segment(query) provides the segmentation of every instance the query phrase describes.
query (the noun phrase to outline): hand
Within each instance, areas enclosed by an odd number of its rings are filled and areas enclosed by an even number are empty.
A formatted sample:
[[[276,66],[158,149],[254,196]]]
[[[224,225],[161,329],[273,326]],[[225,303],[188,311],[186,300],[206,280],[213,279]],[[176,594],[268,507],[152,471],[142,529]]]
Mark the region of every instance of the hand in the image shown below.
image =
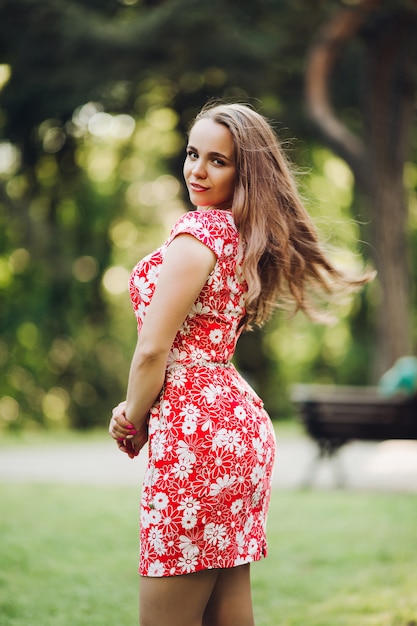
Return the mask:
[[[133,425],[126,419],[125,409],[126,405],[126,401],[122,401],[113,409],[111,418],[109,426],[109,433],[116,441],[123,440],[130,434],[135,430]]]
[[[125,413],[126,401],[123,401],[116,406],[113,410],[109,426],[109,434],[115,439],[120,450],[132,458],[138,455],[140,450],[145,444],[148,438],[147,424],[137,431],[135,427],[126,417]]]
[[[119,449],[128,454],[130,458],[137,456],[146,443],[148,439],[148,426],[146,423],[142,428],[136,431],[134,435],[128,435],[123,442],[118,443]]]

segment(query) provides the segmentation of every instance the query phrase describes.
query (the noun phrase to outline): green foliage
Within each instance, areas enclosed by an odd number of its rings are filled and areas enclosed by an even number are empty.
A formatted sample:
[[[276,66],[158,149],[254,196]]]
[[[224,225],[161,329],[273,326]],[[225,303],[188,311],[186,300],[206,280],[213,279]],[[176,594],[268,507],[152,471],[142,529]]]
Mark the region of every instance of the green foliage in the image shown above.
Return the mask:
[[[2,419],[12,427],[44,423],[48,425],[71,425],[83,428],[100,424],[107,419],[111,406],[122,398],[127,378],[129,361],[135,342],[135,324],[126,293],[129,271],[136,261],[164,238],[164,222],[172,215],[184,211],[177,198],[179,185],[171,176],[162,174],[161,158],[178,149],[179,140],[172,129],[176,116],[170,109],[155,109],[147,120],[137,123],[128,115],[109,115],[93,105],[87,105],[77,111],[73,119],[74,129],[64,149],[40,156],[35,169],[25,168],[8,178],[4,190],[10,217],[4,245],[4,297],[1,302],[0,317],[3,329],[1,343],[2,359],[7,365],[7,374],[3,382]],[[44,150],[49,148],[47,131],[60,129],[50,124],[39,130]],[[157,213],[163,204],[166,215]],[[12,185],[18,190],[10,195]]]
[[[186,209],[183,193],[175,179],[181,177],[183,138],[189,122],[202,103],[213,97],[253,102],[263,113],[275,119],[289,154],[306,173],[301,179],[307,197],[317,198],[311,209],[333,247],[350,248],[349,265],[359,252],[353,243],[362,231],[355,222],[368,220],[345,165],[315,144],[303,110],[302,86],[306,46],[324,19],[334,10],[334,2],[275,0],[244,4],[221,0],[204,3],[187,0],[163,2],[124,0],[4,0],[0,7],[0,132],[4,138],[0,145],[0,365],[6,373],[0,377],[0,423],[5,427],[74,425],[81,428],[106,423],[111,407],[123,397],[136,332],[126,289],[128,273],[138,259],[160,243],[177,216]],[[290,329],[281,317],[274,319],[262,336],[244,337],[236,359],[264,397],[273,418],[289,412],[287,385],[300,379],[331,380],[348,383],[367,382],[372,338],[372,289],[341,307],[342,319],[335,328],[318,328],[297,317]],[[359,128],[357,90],[352,89],[361,53],[360,44],[345,57],[342,75],[335,77],[335,93],[340,113],[353,129]]]
[[[256,623],[260,626],[412,626],[417,616],[415,555],[416,549],[415,522],[417,502],[414,495],[387,495],[323,492],[280,492],[274,492],[268,521],[269,557],[252,567],[253,596]],[[126,487],[106,487],[31,485],[1,485],[0,492],[2,506],[0,560],[0,611],[3,626],[107,626],[137,622],[138,489]]]

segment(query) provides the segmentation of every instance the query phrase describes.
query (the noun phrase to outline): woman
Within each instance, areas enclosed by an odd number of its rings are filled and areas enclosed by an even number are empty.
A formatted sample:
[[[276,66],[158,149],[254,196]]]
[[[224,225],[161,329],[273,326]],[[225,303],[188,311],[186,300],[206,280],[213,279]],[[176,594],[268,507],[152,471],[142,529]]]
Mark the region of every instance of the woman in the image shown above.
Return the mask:
[[[198,210],[181,216],[164,245],[138,263],[131,276],[130,291],[140,333],[131,366],[126,400],[114,409],[109,430],[121,450],[133,458],[149,438],[149,462],[144,481],[141,505],[140,626],[250,626],[254,624],[250,587],[250,564],[266,555],[265,525],[270,495],[275,448],[274,432],[262,402],[231,364],[236,342],[241,332],[263,324],[284,292],[304,313],[314,314],[305,293],[313,288],[330,292],[335,286],[352,287],[365,283],[369,276],[351,280],[336,269],[322,251],[312,223],[301,202],[288,164],[269,123],[247,105],[208,105],[198,115],[190,131],[183,171],[191,202]]]

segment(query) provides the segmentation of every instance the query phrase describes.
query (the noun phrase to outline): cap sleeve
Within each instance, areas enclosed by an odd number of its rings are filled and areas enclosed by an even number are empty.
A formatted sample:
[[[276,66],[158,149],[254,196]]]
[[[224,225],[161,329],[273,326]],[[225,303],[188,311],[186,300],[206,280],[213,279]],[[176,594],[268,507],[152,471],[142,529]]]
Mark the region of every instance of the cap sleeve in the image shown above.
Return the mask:
[[[173,229],[167,242],[168,245],[177,236],[181,234],[190,234],[200,241],[213,251],[217,258],[222,256],[225,246],[230,244],[237,245],[238,234],[231,215],[229,212],[217,210],[207,210],[205,211],[195,211],[187,213],[178,220]]]

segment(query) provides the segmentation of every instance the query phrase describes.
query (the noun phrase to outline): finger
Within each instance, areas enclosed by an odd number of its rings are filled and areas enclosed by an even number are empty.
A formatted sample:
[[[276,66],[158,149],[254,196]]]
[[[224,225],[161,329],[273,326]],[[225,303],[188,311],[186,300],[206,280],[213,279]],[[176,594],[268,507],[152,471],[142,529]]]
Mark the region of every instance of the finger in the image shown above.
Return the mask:
[[[113,418],[111,418],[109,425],[109,434],[115,439],[120,438],[121,436],[121,434],[117,431],[119,430],[118,425],[115,419]]]
[[[120,451],[126,454],[131,458],[133,458],[135,455],[130,448],[126,446],[124,440],[120,441],[118,441],[117,444]]]
[[[119,419],[112,417],[110,421],[109,428],[109,432],[112,437],[116,439],[119,438],[124,438],[129,435],[135,436],[136,430],[133,425],[132,426],[129,422],[129,426],[124,426],[126,425],[120,423]]]
[[[124,444],[127,453],[130,458],[133,458],[138,455],[139,451],[135,450],[134,446],[131,440],[126,440],[125,438],[124,443]]]

